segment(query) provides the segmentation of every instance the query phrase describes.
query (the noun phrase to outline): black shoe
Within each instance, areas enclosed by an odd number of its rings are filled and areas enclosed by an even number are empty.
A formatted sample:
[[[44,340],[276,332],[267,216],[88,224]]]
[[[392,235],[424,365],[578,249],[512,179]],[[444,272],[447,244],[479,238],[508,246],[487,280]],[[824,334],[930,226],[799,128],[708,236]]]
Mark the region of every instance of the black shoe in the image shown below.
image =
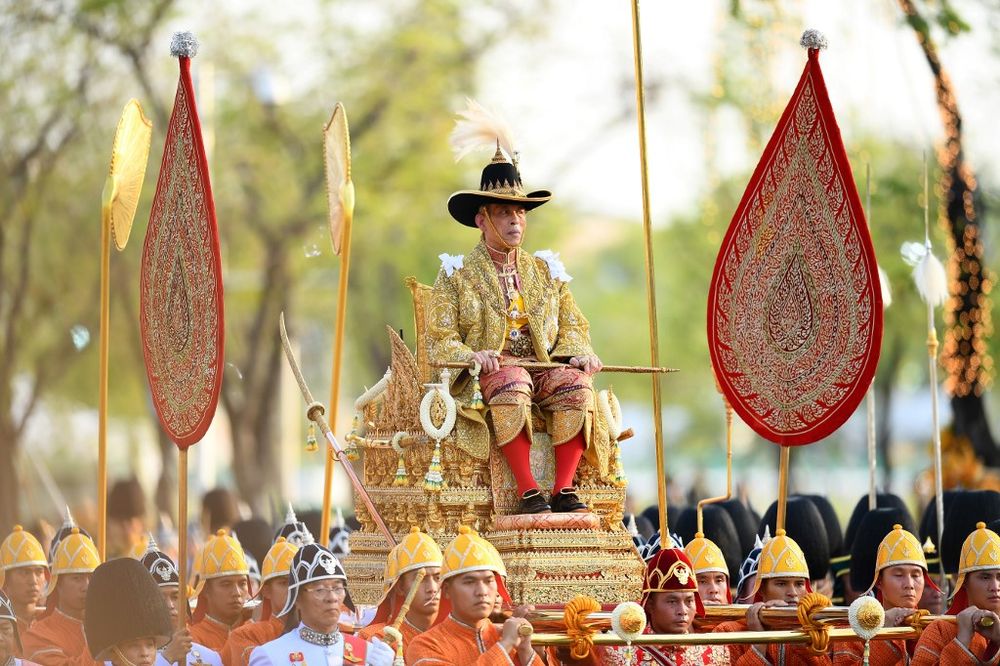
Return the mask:
[[[518,510],[518,514],[530,514],[551,513],[551,508],[538,489],[533,489],[524,493],[521,498]]]
[[[560,513],[570,512],[577,513],[589,512],[589,508],[581,501],[576,493],[576,488],[572,487],[567,487],[552,495],[551,506],[553,512]]]

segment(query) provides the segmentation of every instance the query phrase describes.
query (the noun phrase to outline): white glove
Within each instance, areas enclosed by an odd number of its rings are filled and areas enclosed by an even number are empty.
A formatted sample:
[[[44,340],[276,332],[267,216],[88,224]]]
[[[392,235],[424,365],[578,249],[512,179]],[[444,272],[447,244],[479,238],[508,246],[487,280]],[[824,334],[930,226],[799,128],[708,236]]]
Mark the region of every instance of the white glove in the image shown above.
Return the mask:
[[[374,636],[368,643],[365,662],[366,666],[392,666],[395,656],[395,650]]]

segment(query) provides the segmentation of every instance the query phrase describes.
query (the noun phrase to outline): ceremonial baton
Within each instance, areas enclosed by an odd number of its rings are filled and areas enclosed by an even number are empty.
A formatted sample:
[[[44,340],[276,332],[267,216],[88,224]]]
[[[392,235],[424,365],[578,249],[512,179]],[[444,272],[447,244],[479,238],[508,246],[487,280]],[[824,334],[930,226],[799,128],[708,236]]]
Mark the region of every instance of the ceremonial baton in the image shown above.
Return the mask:
[[[329,426],[324,416],[325,408],[322,404],[314,400],[312,393],[306,383],[289,342],[282,312],[279,316],[279,328],[282,345],[289,365],[294,375],[307,406],[306,411],[307,418],[317,424],[325,436],[329,445],[346,472],[352,484],[379,530],[386,538],[390,546],[396,546],[396,541],[376,509],[367,491],[355,472],[347,456]]]
[[[631,373],[636,374],[662,374],[678,372],[677,368],[642,366],[606,365],[599,372]],[[546,370],[565,367],[575,367],[567,363],[534,361],[521,361],[510,363],[502,363],[501,367],[520,367],[529,370]],[[461,369],[473,369],[475,364],[471,362],[433,362],[429,365],[438,368]]]

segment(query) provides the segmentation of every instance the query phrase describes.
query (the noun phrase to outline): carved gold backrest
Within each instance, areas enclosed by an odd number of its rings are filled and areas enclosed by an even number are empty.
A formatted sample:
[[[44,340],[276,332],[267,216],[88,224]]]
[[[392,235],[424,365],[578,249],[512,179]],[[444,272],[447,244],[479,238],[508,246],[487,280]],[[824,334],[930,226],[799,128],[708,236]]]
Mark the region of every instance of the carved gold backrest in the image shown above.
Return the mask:
[[[413,276],[408,276],[405,281],[406,285],[410,289],[413,302],[416,358],[421,383],[431,381],[432,373],[429,365],[430,349],[429,339],[426,335],[426,316],[427,306],[433,290],[432,286],[421,283]]]

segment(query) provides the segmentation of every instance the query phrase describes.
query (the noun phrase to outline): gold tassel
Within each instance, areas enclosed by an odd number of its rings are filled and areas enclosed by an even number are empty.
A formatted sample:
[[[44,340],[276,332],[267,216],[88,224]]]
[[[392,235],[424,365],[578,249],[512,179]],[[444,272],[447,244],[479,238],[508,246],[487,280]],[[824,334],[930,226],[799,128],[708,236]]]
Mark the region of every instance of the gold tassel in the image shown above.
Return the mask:
[[[318,445],[315,433],[315,424],[310,423],[307,430],[307,433],[305,449],[309,453],[318,451]]]
[[[395,487],[401,487],[408,486],[408,476],[404,460],[402,453],[400,453],[398,457],[398,462],[395,477],[392,485]]]
[[[621,451],[620,444],[615,440],[614,445],[615,458],[614,465],[614,474],[612,480],[613,485],[620,488],[624,488],[627,487],[628,483],[624,470],[621,458]]]
[[[439,492],[442,488],[443,484],[443,480],[441,462],[441,455],[440,440],[436,440],[433,455],[424,480],[424,490],[431,492]]]

